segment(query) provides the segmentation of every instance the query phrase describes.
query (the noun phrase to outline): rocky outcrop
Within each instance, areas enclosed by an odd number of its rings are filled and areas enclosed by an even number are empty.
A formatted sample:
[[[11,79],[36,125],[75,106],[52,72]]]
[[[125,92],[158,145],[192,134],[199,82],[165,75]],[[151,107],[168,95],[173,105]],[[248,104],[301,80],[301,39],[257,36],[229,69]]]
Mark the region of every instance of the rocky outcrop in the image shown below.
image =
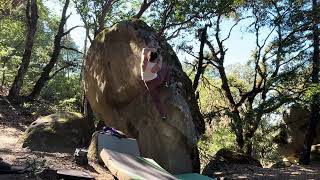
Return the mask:
[[[18,142],[22,143],[22,147],[27,147],[33,150],[38,150],[51,152],[55,152],[74,151],[74,148],[83,147],[90,141],[94,126],[92,122],[81,116],[81,114],[69,112],[62,112],[39,118],[31,124],[20,138]]]
[[[110,29],[100,33],[92,43],[86,58],[84,72],[86,96],[94,112],[109,126],[115,127],[130,137],[137,139],[142,156],[152,158],[171,173],[179,173],[195,171],[199,171],[200,168],[197,145],[197,137],[204,132],[204,122],[201,116],[194,94],[191,81],[183,71],[180,63],[176,55],[168,43],[157,40],[155,31],[140,20],[120,22]],[[161,101],[165,106],[165,110],[168,117],[166,121],[162,120],[149,95],[140,76],[140,66],[141,52],[144,47],[150,47],[161,48],[160,53],[163,58],[165,64],[169,66],[171,73],[170,88],[163,87],[160,91]]]
[[[292,163],[297,163],[304,143],[305,134],[307,130],[309,119],[309,115],[310,113],[308,109],[296,103],[283,113],[283,120],[285,124],[281,129],[279,134],[274,138],[274,142],[278,143],[278,149],[279,153],[288,159]],[[320,126],[318,126],[317,131],[317,136],[314,140],[314,144],[320,144]],[[316,151],[311,153],[315,156]]]
[[[204,167],[202,174],[210,177],[214,177],[218,174],[227,171],[225,172],[237,171],[237,165],[245,165],[263,168],[260,162],[252,157],[241,153],[236,152],[226,149],[223,148],[218,151],[212,158],[208,164]]]

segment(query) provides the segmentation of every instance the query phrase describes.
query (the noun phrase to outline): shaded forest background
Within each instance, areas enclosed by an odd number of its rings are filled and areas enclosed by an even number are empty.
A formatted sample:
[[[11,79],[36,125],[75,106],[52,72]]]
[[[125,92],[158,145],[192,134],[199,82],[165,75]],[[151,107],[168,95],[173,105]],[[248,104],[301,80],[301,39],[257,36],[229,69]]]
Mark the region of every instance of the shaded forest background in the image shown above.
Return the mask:
[[[199,142],[202,162],[208,160],[215,152],[224,147],[240,151],[259,159],[265,165],[279,160],[280,156],[277,152],[274,138],[284,124],[281,118],[282,112],[293,104],[300,104],[310,109],[310,117],[305,136],[305,144],[300,156],[300,163],[307,165],[310,161],[310,149],[316,134],[316,128],[320,118],[319,55],[319,29],[320,9],[318,0],[282,0],[278,1],[268,0],[226,0],[216,1],[206,0],[199,2],[188,0],[183,1],[175,0],[134,0],[130,2],[121,0],[88,0],[74,1],[70,0],[56,1],[56,5],[62,7],[59,17],[48,7],[45,0],[0,0],[0,90],[11,102],[27,109],[35,116],[64,110],[81,112],[88,115],[87,104],[83,94],[82,75],[83,61],[88,47],[97,34],[103,30],[122,20],[141,19],[145,21],[157,31],[159,38],[167,41],[181,54],[189,58],[183,62],[183,66],[193,83],[193,88],[207,126],[206,133]],[[255,45],[247,59],[241,59],[242,64],[225,65],[226,56],[229,52],[226,43],[235,29],[243,21],[251,22],[245,29],[255,40]],[[86,28],[86,33],[83,47],[79,47],[69,33],[77,28]],[[67,27],[65,23],[69,20],[71,7],[76,9],[76,13],[80,15],[83,26]],[[227,29],[222,24],[226,21],[234,23]]]

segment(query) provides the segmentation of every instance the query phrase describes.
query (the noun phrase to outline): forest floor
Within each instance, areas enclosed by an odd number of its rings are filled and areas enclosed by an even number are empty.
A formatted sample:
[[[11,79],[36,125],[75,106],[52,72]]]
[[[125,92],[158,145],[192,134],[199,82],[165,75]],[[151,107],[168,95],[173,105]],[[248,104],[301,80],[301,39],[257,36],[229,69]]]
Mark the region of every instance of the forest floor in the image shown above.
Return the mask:
[[[77,170],[89,173],[93,177],[98,180],[113,180],[114,178],[106,168],[96,163],[89,162],[89,164],[85,166],[79,166],[74,162],[73,157],[73,153],[52,153],[36,151],[31,151],[26,148],[22,148],[20,144],[16,143],[29,124],[33,122],[37,118],[25,114],[20,108],[9,105],[4,99],[0,97],[0,157],[3,161],[12,165],[19,165],[26,166],[30,167],[31,171],[30,173],[18,174],[0,174],[0,180],[15,180],[46,179],[44,180],[56,179],[54,174],[50,175],[48,170],[68,169]],[[74,150],[70,150],[70,152],[74,152]]]
[[[16,143],[29,124],[33,122],[36,118],[31,115],[26,115],[22,109],[14,107],[3,101],[4,100],[0,96],[0,157],[5,162],[15,165],[22,165],[31,164],[32,172],[24,174],[2,175],[0,173],[0,180],[20,180],[39,179],[39,177],[43,177],[43,179],[51,179],[49,174],[45,171],[41,174],[40,172],[45,169],[57,170],[58,169],[70,169],[83,171],[89,173],[98,180],[114,180],[113,176],[105,168],[98,164],[90,162],[86,167],[78,166],[73,160],[73,153],[52,153],[35,151],[31,151],[25,148],[21,148],[21,144]],[[269,168],[260,168],[252,166],[240,165],[235,164],[221,169],[220,173],[215,174],[218,179],[302,179],[300,180],[309,179],[320,179],[320,164],[315,164],[307,166],[292,166],[288,168],[275,169]]]

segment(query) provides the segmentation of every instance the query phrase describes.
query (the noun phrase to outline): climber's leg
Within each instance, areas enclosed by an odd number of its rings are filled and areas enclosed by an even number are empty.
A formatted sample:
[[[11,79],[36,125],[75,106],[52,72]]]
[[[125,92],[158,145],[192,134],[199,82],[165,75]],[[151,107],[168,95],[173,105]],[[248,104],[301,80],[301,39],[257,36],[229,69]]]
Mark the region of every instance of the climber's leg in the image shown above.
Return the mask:
[[[165,115],[162,105],[160,101],[160,94],[159,94],[160,92],[158,87],[153,89],[150,91],[151,97],[152,95],[153,102],[154,102],[157,109],[161,116],[161,117],[165,117]]]
[[[146,86],[152,98],[153,102],[154,102],[157,109],[161,116],[161,117],[165,117],[165,114],[162,105],[160,101],[160,90],[159,88],[160,82],[159,78],[158,80],[153,80],[146,82],[145,83]]]
[[[158,76],[160,80],[160,84],[167,83],[169,82],[170,78],[170,73],[169,69],[167,65],[165,65],[165,67],[164,65],[158,73]]]

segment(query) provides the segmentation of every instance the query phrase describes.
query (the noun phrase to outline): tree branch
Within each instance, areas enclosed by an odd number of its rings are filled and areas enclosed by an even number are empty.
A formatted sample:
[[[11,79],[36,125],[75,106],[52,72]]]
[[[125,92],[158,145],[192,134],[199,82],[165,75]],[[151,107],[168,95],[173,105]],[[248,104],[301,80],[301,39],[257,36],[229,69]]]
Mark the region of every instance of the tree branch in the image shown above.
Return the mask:
[[[78,53],[82,54],[84,53],[74,48],[70,47],[68,47],[61,45],[61,48],[64,49],[74,51]]]
[[[156,1],[157,0],[150,0],[149,2],[146,0],[144,0],[143,3],[142,3],[139,11],[133,18],[137,19],[141,19],[140,18],[143,14],[150,6],[150,5]]]
[[[233,25],[230,29],[228,34],[226,38],[221,41],[222,43],[228,39],[230,38],[231,34],[232,31],[235,26],[237,26],[240,21],[246,19],[250,17],[251,16],[247,16],[247,17],[242,18],[236,21],[235,25],[234,23]]]
[[[69,67],[73,66],[75,65],[70,64],[66,64],[66,65],[62,67],[53,73],[49,78],[50,79],[51,79],[60,72],[65,69]]]
[[[217,62],[218,64],[219,62],[219,57],[218,59],[217,55],[220,51],[216,53],[214,48],[210,41],[209,41],[206,39],[205,43],[207,44],[210,50],[213,57],[213,61]]]
[[[169,16],[171,12],[172,12],[174,7],[173,3],[169,3],[171,4],[167,7],[163,13],[163,15],[161,23],[161,27],[158,33],[158,37],[161,37],[163,34],[166,28],[166,24]]]
[[[111,8],[112,10],[112,5],[119,0],[106,0],[106,1],[102,8],[101,12],[98,17],[98,30],[97,30],[98,32],[96,33],[100,33],[104,28],[104,24],[105,18],[108,12],[110,12]]]
[[[68,35],[71,31],[79,27],[84,27],[82,26],[76,25],[78,26],[75,26],[64,32],[63,35],[64,36]]]

